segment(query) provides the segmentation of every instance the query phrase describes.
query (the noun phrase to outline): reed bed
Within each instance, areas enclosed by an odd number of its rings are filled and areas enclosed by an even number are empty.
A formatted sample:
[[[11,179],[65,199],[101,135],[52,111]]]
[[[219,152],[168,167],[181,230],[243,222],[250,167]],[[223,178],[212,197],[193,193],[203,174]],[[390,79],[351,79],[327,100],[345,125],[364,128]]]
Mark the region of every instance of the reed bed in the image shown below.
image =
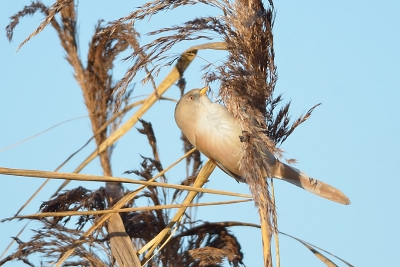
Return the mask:
[[[74,76],[82,92],[94,135],[88,142],[94,140],[97,148],[71,173],[59,173],[59,169],[80,150],[73,154],[53,172],[0,168],[2,174],[47,179],[43,186],[51,179],[65,180],[50,199],[42,204],[38,214],[19,215],[32,198],[13,216],[2,221],[20,219],[41,221],[42,227],[34,231],[30,240],[23,242],[16,236],[17,250],[0,260],[0,265],[12,260],[18,260],[30,266],[36,266],[30,256],[40,254],[50,266],[222,266],[225,259],[233,266],[245,266],[240,242],[230,229],[235,226],[248,227],[260,227],[263,241],[264,266],[272,266],[272,259],[280,266],[277,217],[272,182],[263,178],[260,169],[263,163],[259,161],[260,143],[265,144],[278,156],[283,156],[278,148],[297,127],[309,118],[316,105],[292,123],[289,113],[290,103],[282,104],[282,96],[273,94],[278,75],[274,59],[273,27],[275,14],[273,2],[239,0],[235,1],[214,0],[148,1],[124,17],[106,23],[100,22],[96,25],[85,60],[79,55],[78,42],[76,0],[58,0],[51,6],[46,6],[40,1],[33,1],[13,16],[5,31],[10,42],[21,18],[40,12],[45,18],[35,31],[20,44],[18,50],[46,27],[52,26],[56,31],[68,61],[74,71]],[[228,51],[227,57],[218,65],[212,64],[205,66],[202,74],[206,83],[218,82],[220,86],[219,96],[232,115],[240,120],[245,131],[244,146],[247,153],[240,163],[246,171],[251,195],[202,188],[215,167],[211,161],[202,162],[199,153],[182,134],[182,144],[185,155],[165,169],[159,157],[156,135],[150,122],[140,119],[163,95],[170,87],[177,85],[183,96],[185,89],[184,73],[199,51],[207,49]],[[135,175],[138,179],[120,178],[113,176],[111,157],[118,140],[135,126],[140,127],[138,131],[147,137],[153,155],[142,158],[139,169],[129,170],[127,174]],[[149,33],[154,38],[150,43],[141,44],[135,22],[147,19],[161,12],[196,4],[208,5],[220,11],[220,16],[201,16],[176,26],[165,27]],[[187,209],[191,207],[234,204],[253,200],[260,215],[260,225],[243,222],[199,222]],[[132,63],[122,79],[114,82],[112,74],[116,58],[125,51],[132,53],[127,59]],[[186,161],[187,177],[180,185],[169,183],[165,175],[180,160]],[[148,98],[130,104],[133,92],[130,86],[135,80],[152,86]],[[82,186],[64,191],[64,187],[72,180],[104,182],[104,186],[95,190],[89,190]],[[98,157],[104,176],[85,175],[79,174],[84,167]],[[178,56],[173,57],[167,52],[177,44],[185,41],[198,41],[202,43],[189,47]],[[219,202],[198,202],[204,194],[216,194],[240,198]],[[336,266],[313,245],[293,237],[304,245],[328,266]],[[156,84],[155,77],[166,67],[171,70],[161,83]],[[149,206],[136,207],[134,203],[139,199],[147,199]],[[276,256],[271,255],[271,237],[275,236]],[[141,185],[133,190],[124,189],[123,183]],[[122,120],[132,107],[139,107],[133,115]],[[170,209],[178,209],[174,214]],[[245,112],[241,106],[248,107]]]

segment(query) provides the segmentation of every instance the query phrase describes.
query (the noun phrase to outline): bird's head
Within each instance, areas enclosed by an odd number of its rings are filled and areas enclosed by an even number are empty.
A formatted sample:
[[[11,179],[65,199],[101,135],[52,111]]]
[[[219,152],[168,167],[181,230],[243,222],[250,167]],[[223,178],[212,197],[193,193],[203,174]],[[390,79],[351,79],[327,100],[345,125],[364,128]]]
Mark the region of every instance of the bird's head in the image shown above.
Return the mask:
[[[184,95],[182,97],[177,104],[175,110],[175,115],[174,113],[175,120],[179,128],[183,131],[186,136],[190,129],[188,129],[196,124],[196,120],[207,110],[206,106],[213,103],[209,99],[206,94],[209,88],[207,85],[206,87],[199,89],[194,89],[188,92]]]

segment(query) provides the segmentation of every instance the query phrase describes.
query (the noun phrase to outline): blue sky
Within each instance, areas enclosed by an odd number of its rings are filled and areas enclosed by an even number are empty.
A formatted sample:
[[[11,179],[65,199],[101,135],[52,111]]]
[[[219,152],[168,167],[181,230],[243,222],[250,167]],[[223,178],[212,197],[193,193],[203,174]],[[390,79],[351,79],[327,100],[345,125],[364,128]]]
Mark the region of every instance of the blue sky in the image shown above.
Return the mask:
[[[322,102],[309,120],[298,128],[282,146],[288,158],[295,158],[300,162],[295,166],[316,178],[338,187],[350,197],[352,205],[345,206],[322,199],[284,182],[275,182],[279,225],[280,230],[328,250],[357,266],[393,266],[396,260],[399,237],[400,212],[398,208],[400,183],[397,175],[400,128],[400,34],[398,30],[400,5],[399,1],[330,1],[276,1],[275,5],[277,13],[274,30],[276,59],[279,77],[275,92],[283,94],[286,101],[292,100],[293,119],[317,103]],[[53,29],[48,27],[16,53],[17,46],[43,21],[40,14],[22,20],[15,32],[13,42],[8,43],[4,32],[0,39],[1,77],[2,83],[0,95],[0,166],[52,171],[91,136],[91,126],[87,117],[64,124],[29,141],[7,150],[1,149],[65,120],[87,115],[81,92],[73,77],[73,71],[64,58],[64,53]],[[152,122],[158,140],[161,160],[166,167],[182,155],[180,133],[173,121],[174,102],[159,101],[142,119]],[[140,5],[131,1],[96,1],[95,7],[91,1],[78,1],[78,8],[81,56],[85,59],[88,44],[98,19],[108,21],[120,18]],[[132,129],[118,144],[112,159],[114,176],[136,178],[122,174],[125,170],[139,168],[140,154],[150,156],[151,151],[145,138]],[[1,194],[1,213],[3,217],[11,217],[44,180],[7,176],[0,176]],[[209,221],[231,220],[259,223],[257,211],[252,202],[229,206],[200,208],[197,213],[198,219]],[[179,23],[196,16],[217,14],[215,10],[203,5],[165,12],[137,25],[137,30],[142,33],[142,43],[149,39],[144,34],[158,25],[166,26]],[[281,266],[324,266],[321,262],[296,241],[281,236]],[[258,229],[233,228],[243,247],[246,266],[262,266],[261,236]],[[216,62],[225,58],[222,52],[200,51],[198,57],[185,75],[188,89],[203,86],[200,69],[207,61]],[[207,188],[249,193],[248,186],[237,183],[220,171],[214,171]],[[0,224],[0,252],[25,223],[16,221]],[[0,28],[5,29],[10,17],[30,1],[10,1],[0,11]],[[36,213],[41,201],[47,200],[61,182],[53,181],[22,214]],[[92,144],[60,171],[71,172],[96,147]],[[138,79],[133,96],[142,99],[153,90],[148,86],[142,87]],[[184,168],[182,164],[167,175],[171,182],[182,181]],[[114,74],[116,79],[121,77],[131,63],[117,60]],[[82,173],[101,174],[99,162],[94,160]],[[81,185],[93,189],[102,184],[73,182],[69,188]],[[180,44],[172,53],[179,53],[197,42]],[[174,98],[179,97],[178,88],[171,88],[165,95]],[[223,200],[227,198],[208,196],[203,201]],[[165,69],[156,81],[160,81],[169,70]],[[27,240],[30,234],[27,230],[20,239]],[[20,266],[20,263],[10,263],[5,266]],[[28,228],[34,229],[38,224],[31,223]]]

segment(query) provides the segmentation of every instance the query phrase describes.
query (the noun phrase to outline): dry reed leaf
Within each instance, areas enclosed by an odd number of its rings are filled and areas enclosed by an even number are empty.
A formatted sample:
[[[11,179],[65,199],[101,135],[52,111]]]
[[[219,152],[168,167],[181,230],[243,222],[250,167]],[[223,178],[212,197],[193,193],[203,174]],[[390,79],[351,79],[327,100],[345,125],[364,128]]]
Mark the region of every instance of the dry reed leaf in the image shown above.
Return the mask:
[[[108,224],[108,228],[110,239],[110,243],[112,254],[117,260],[117,262],[123,266],[130,267],[141,267],[139,259],[137,255],[137,251],[132,242],[131,239],[125,231],[125,227],[119,214],[113,214],[109,219]]]
[[[196,232],[205,227],[210,227],[214,228],[223,227],[232,227],[236,226],[247,227],[261,228],[261,226],[257,224],[251,223],[242,222],[234,221],[226,221],[222,222],[213,222],[211,223],[207,222],[203,224],[197,226],[189,230],[180,233],[174,238],[177,238],[188,235],[192,233]],[[329,266],[337,266],[328,264],[334,264],[333,262],[316,250],[319,250],[326,253],[339,260],[345,264],[350,267],[354,267],[353,265],[339,257],[319,247],[300,239],[293,236],[280,231],[277,232],[280,234],[289,237],[297,241],[303,245],[307,248],[323,262]]]
[[[79,245],[83,242],[84,238],[88,237],[94,230],[98,228],[114,214],[105,214],[96,221],[96,223],[91,226],[79,239],[74,242],[69,250],[63,254],[63,255],[59,260],[56,266],[57,267],[61,266],[61,265],[74,251],[77,245]],[[134,192],[125,196],[121,199],[114,205],[113,209],[118,209],[120,208],[132,199],[132,198],[140,191],[136,190]]]
[[[171,239],[173,234],[176,232],[176,227],[172,229],[171,230],[170,234],[165,240],[164,238],[164,242],[159,246],[159,251],[161,251],[168,243]],[[151,261],[156,255],[156,253],[151,253],[153,254],[149,257],[145,263],[143,263],[143,266],[147,265],[149,261]],[[154,245],[154,242],[152,242],[150,243]]]
[[[74,251],[76,247],[84,242],[84,239],[88,237],[92,232],[103,224],[112,214],[108,214],[104,215],[82,235],[80,239],[75,242],[71,249],[68,250],[59,261],[58,266],[68,258]],[[131,199],[139,192],[145,188],[145,186],[141,187],[130,194],[121,199],[117,204],[120,203],[119,205],[115,205],[113,209],[117,209],[123,206],[125,202],[124,201],[128,202]],[[162,175],[167,171],[194,151],[196,149],[192,149],[192,150],[188,152],[174,163],[168,168],[164,170],[160,173],[155,176],[152,180],[154,180],[158,177]],[[7,168],[0,168],[0,172],[4,171]],[[37,173],[41,173],[37,171],[30,172],[33,173],[39,174]],[[59,175],[61,173],[52,173],[55,175]],[[26,173],[26,171],[21,171],[23,172],[22,173]],[[31,175],[27,174],[29,175],[27,176],[33,176]],[[17,171],[17,172],[21,173],[21,172]],[[10,170],[12,169],[7,169]],[[76,175],[78,174],[73,174]]]
[[[1,153],[16,146],[20,146],[19,145],[32,139],[49,131],[63,124],[73,121],[88,117],[86,114],[85,116],[81,116],[63,121],[55,124],[50,127],[47,128],[28,137],[12,144],[2,148],[0,148],[0,153]]]
[[[348,266],[350,267],[354,267],[353,265],[339,257],[319,247],[309,243],[305,241],[288,234],[282,232],[278,232],[281,234],[289,237],[299,242],[305,246],[313,253],[322,261],[325,263],[325,261],[330,262],[332,262],[323,255],[314,249],[317,249],[326,253],[334,257],[344,263]],[[316,251],[317,253],[314,252]]]
[[[172,228],[181,218],[187,208],[183,207],[177,211],[177,212],[168,224],[165,229],[164,229],[151,241],[152,245],[147,254],[143,257],[142,262],[143,263],[147,262],[152,256],[154,251],[159,244],[169,235]],[[199,188],[203,186],[211,174],[215,167],[215,164],[208,160],[199,173],[193,187],[194,188],[198,187]],[[182,203],[184,205],[190,204],[193,200],[198,192],[190,191]],[[139,253],[144,251],[142,249]]]
[[[63,179],[85,181],[110,182],[117,182],[126,183],[137,184],[145,186],[150,186],[170,188],[189,191],[214,194],[231,196],[247,198],[252,198],[252,196],[246,194],[242,194],[220,190],[215,190],[203,188],[197,188],[189,186],[171,184],[148,181],[135,180],[127,178],[123,178],[91,175],[71,173],[53,172],[33,170],[22,169],[16,169],[6,168],[0,167],[0,174],[42,178]],[[162,175],[171,168],[168,169],[161,172],[156,175],[152,180]],[[141,191],[144,187],[140,188]],[[171,167],[175,166],[175,164]]]
[[[53,212],[43,212],[35,214],[27,215],[18,215],[0,220],[0,222],[10,221],[16,219],[38,219],[46,217],[62,217],[73,216],[94,215],[98,215],[114,213],[119,213],[141,211],[148,211],[168,209],[195,207],[220,205],[235,204],[252,201],[252,199],[242,199],[238,200],[223,201],[213,202],[205,202],[186,204],[175,204],[152,206],[144,206],[132,208],[127,208],[107,210],[83,211],[75,211]]]
[[[279,239],[278,232],[279,231],[275,230],[273,232],[275,244],[275,251],[276,255],[275,256],[276,262],[276,266],[279,267],[280,267],[280,256]],[[270,179],[270,185],[271,199],[274,206],[276,206],[274,190],[274,184],[273,179]],[[277,216],[276,216],[271,219],[273,219],[273,223],[274,225],[278,225],[277,220]]]
[[[311,247],[305,244],[304,244],[313,254],[325,264],[327,265],[325,266],[332,267],[338,267],[338,265],[337,265],[330,260],[319,252]]]

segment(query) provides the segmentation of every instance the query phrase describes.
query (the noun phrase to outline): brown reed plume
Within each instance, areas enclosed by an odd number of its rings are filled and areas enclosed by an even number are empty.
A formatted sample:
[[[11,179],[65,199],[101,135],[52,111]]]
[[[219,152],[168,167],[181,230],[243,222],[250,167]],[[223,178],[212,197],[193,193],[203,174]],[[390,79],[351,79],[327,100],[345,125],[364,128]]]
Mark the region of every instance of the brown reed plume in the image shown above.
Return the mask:
[[[305,116],[302,116],[293,123],[290,123],[289,109],[290,103],[286,104],[276,115],[275,107],[282,101],[281,96],[274,97],[273,93],[277,78],[277,74],[274,58],[273,36],[272,31],[274,19],[274,10],[272,1],[269,2],[269,7],[265,7],[262,1],[238,1],[233,2],[213,1],[199,2],[221,9],[224,15],[217,17],[199,17],[181,25],[160,29],[148,34],[153,35],[162,34],[164,35],[141,47],[147,56],[130,70],[133,74],[142,68],[147,67],[150,63],[156,66],[151,72],[155,73],[166,59],[165,53],[178,42],[202,39],[209,40],[216,36],[222,38],[229,53],[227,59],[213,70],[205,74],[206,80],[210,82],[217,80],[221,83],[220,95],[231,114],[241,123],[244,130],[242,139],[246,153],[240,164],[247,174],[245,178],[255,199],[256,204],[259,208],[261,219],[268,232],[264,237],[268,240],[273,230],[277,233],[275,204],[271,198],[268,188],[265,183],[261,168],[266,168],[260,156],[264,144],[277,155],[281,156],[280,150],[275,147],[282,143],[293,131],[297,127],[308,118],[316,106],[312,107]],[[195,3],[191,1],[180,1],[167,4],[163,1],[156,1],[142,5],[140,9],[119,21],[119,23],[131,20],[140,20],[151,16],[166,9],[178,7]],[[271,264],[270,256],[268,256],[266,266]],[[133,57],[137,57],[134,52]]]
[[[112,73],[113,65],[116,58],[119,54],[130,48],[134,49],[138,47],[137,34],[131,25],[121,25],[111,34],[107,33],[107,28],[101,20],[96,27],[93,37],[89,45],[86,67],[79,55],[76,9],[74,1],[57,1],[52,7],[47,7],[39,1],[34,1],[15,15],[11,17],[11,23],[6,27],[7,36],[11,42],[15,27],[18,25],[20,19],[27,15],[31,15],[37,12],[43,13],[47,17],[33,34],[28,37],[21,45],[38,33],[46,26],[50,24],[56,31],[63,47],[66,53],[66,58],[74,70],[74,76],[81,88],[91,123],[95,141],[98,146],[105,141],[110,133],[116,129],[121,121],[123,113],[109,125],[104,127],[113,114],[119,112],[127,104],[127,100],[131,92],[117,89],[113,80]],[[107,182],[106,185],[107,197],[110,198],[111,203],[123,197],[123,189],[121,183]],[[110,146],[107,150],[101,152],[99,156],[104,175],[112,176],[112,170],[110,162],[111,154],[114,146]],[[116,220],[110,221],[110,226],[115,225],[123,226],[119,219],[113,215]],[[62,186],[67,185],[66,181]],[[57,13],[60,18],[56,18]]]

